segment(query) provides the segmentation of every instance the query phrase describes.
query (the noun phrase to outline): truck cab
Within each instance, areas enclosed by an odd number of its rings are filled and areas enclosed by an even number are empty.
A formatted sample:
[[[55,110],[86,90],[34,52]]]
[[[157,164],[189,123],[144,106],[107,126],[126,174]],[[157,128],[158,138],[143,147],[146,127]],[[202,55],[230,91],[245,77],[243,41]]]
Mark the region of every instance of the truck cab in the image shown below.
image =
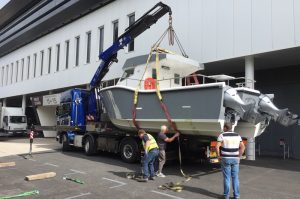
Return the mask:
[[[14,107],[2,107],[0,111],[1,118],[0,123],[0,129],[3,133],[8,134],[19,134],[26,133],[27,125],[27,118],[25,114],[24,115],[23,110],[22,108]]]

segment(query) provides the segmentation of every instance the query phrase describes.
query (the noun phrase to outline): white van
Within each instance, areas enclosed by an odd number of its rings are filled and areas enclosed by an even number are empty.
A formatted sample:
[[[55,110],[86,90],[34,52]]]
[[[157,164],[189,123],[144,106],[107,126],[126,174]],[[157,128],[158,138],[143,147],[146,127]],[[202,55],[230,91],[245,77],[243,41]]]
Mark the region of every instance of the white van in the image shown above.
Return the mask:
[[[26,116],[23,112],[23,110],[22,108],[14,107],[3,107],[1,108],[0,109],[0,116],[1,114],[0,123],[0,130],[2,133],[9,134],[15,134],[26,133],[27,124],[27,120]]]

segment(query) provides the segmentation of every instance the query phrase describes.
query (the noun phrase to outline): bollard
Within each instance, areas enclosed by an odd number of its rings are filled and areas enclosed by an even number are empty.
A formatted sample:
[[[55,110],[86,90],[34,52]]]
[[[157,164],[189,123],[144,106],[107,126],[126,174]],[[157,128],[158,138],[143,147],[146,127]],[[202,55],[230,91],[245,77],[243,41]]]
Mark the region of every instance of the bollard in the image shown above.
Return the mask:
[[[253,138],[249,138],[247,139],[246,154],[246,159],[249,160],[255,160],[255,139]]]

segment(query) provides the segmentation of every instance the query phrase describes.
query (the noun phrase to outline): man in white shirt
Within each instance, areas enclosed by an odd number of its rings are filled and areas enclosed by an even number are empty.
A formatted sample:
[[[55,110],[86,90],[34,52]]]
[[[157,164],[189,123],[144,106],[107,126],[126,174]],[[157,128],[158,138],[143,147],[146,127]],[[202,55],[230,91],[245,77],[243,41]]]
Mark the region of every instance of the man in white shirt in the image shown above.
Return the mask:
[[[239,166],[240,158],[244,152],[245,148],[244,144],[243,144],[241,136],[239,134],[232,131],[232,124],[230,123],[226,123],[223,128],[224,132],[220,134],[217,141],[218,141],[216,148],[218,157],[221,161],[221,166],[223,174],[224,180],[224,197],[225,199],[229,199],[230,187],[230,181],[232,177],[233,194],[235,199],[240,198],[239,185],[239,176],[238,178],[239,170]]]

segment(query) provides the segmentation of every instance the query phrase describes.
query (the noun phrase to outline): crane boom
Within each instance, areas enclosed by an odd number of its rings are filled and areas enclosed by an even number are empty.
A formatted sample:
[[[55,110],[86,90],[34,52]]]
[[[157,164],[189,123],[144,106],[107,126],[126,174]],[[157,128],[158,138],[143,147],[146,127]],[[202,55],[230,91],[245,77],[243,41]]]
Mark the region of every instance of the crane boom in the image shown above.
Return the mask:
[[[161,2],[159,2],[152,8],[148,11],[141,17],[126,29],[124,33],[120,36],[118,38],[110,47],[99,55],[99,59],[102,60],[90,83],[90,88],[92,89],[96,87],[107,73],[112,62],[117,62],[117,52],[122,49],[142,33],[148,29],[167,13],[172,16],[171,8],[165,4]]]

